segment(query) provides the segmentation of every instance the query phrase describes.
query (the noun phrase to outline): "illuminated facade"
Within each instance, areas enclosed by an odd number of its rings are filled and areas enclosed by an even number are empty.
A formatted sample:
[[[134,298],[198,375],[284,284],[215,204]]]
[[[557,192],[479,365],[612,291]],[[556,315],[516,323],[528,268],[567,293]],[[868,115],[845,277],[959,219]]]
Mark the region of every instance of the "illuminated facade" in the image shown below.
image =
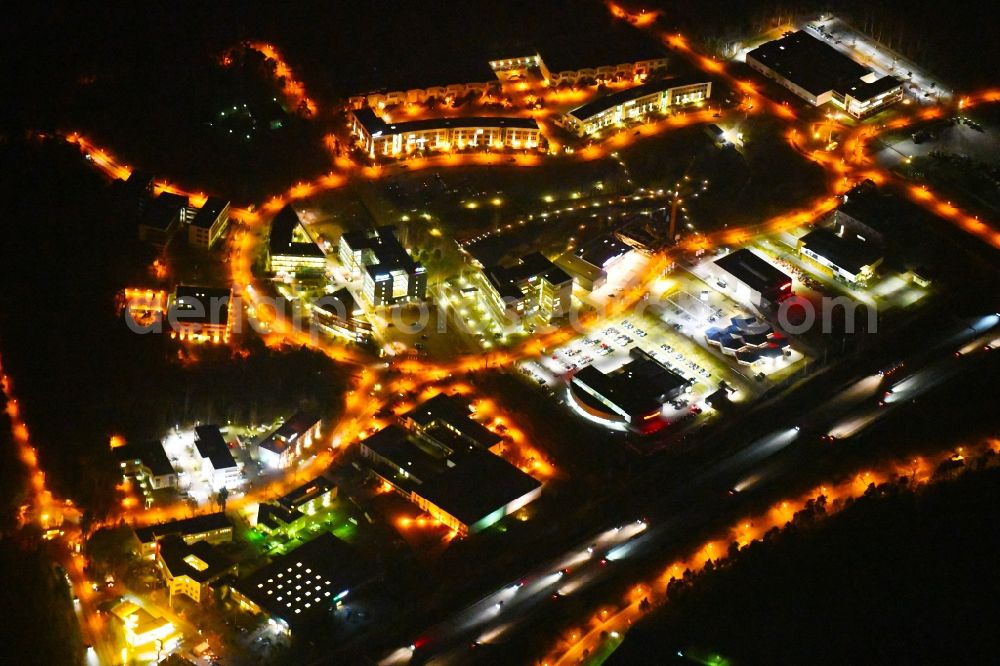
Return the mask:
[[[182,340],[213,342],[228,342],[232,325],[232,290],[227,288],[212,288],[180,285],[176,289],[172,303],[168,309],[167,316],[174,336]]]
[[[568,314],[571,306],[573,278],[538,252],[524,256],[516,265],[510,267],[496,266],[483,268],[484,294],[496,317],[510,321],[522,321],[526,318],[539,317],[544,323]]]
[[[363,278],[362,293],[368,304],[377,307],[392,305],[404,302],[417,302],[426,299],[427,276],[425,268],[411,258],[397,237],[395,227],[390,225],[367,231],[346,232],[342,235],[339,242],[339,257],[344,267],[352,277]]]
[[[213,545],[206,541],[199,541],[189,544],[177,535],[163,539],[159,544],[156,553],[156,561],[162,571],[171,599],[176,595],[182,594],[199,603],[211,593],[211,585],[223,577],[236,572],[236,564],[230,561],[217,551]]]
[[[541,496],[541,483],[475,442],[447,428],[438,427],[435,433],[423,427],[412,436],[399,426],[390,425],[361,442],[361,453],[369,462],[371,474],[385,485],[406,498],[437,521],[460,535],[474,534],[485,529]]]
[[[320,330],[330,335],[354,342],[364,342],[370,339],[372,335],[372,325],[365,317],[363,309],[356,302],[353,296],[345,287],[333,293],[324,295],[309,305],[313,321]]]
[[[188,239],[189,244],[195,247],[203,249],[211,249],[222,235],[229,223],[230,202],[218,197],[210,196],[190,223]]]
[[[292,275],[300,271],[309,270],[323,273],[327,268],[326,257],[319,246],[302,223],[292,205],[287,205],[272,219],[268,248],[268,269],[279,275]]]
[[[315,454],[319,448],[313,445],[318,444],[322,424],[320,419],[301,412],[297,412],[266,437],[258,446],[258,458],[263,465],[272,469],[285,469],[304,457]]]
[[[233,541],[233,526],[223,512],[212,513],[138,528],[134,531],[140,546],[140,552],[145,557],[152,557],[156,550],[158,541],[168,536],[178,535],[188,544],[203,540],[212,543],[219,543]]]
[[[769,304],[773,305],[792,294],[792,279],[759,255],[747,248],[742,248],[710,263],[710,269],[716,278],[716,286],[733,294],[737,300],[747,302],[759,307]]]
[[[865,284],[874,277],[876,268],[881,264],[884,258],[882,251],[878,246],[864,240],[860,236],[847,234],[844,227],[840,227],[839,231],[823,227],[818,227],[798,240],[798,253],[822,272],[851,284]]]
[[[242,484],[243,478],[240,466],[235,459],[218,426],[212,425],[204,425],[195,427],[195,447],[202,460],[202,474],[216,492],[222,488],[233,489]]]
[[[351,131],[358,144],[370,157],[385,156],[393,157],[423,150],[445,152],[470,148],[496,150],[505,149],[537,149],[540,144],[540,130],[534,119],[511,117],[468,117],[442,118],[392,123],[387,122],[378,116],[371,108],[365,107],[351,112]]]
[[[636,81],[644,79],[654,72],[666,68],[668,61],[665,57],[653,57],[614,64],[602,64],[590,67],[564,68],[554,72],[539,53],[490,60],[489,65],[500,80],[526,75],[531,69],[537,71],[544,82],[549,86],[566,85],[578,85],[584,82],[605,83],[616,81]]]
[[[570,384],[570,393],[578,408],[590,415],[614,423],[624,423],[630,429],[642,432],[655,430],[665,424],[660,418],[664,403],[675,398],[689,389],[691,381],[672,371],[643,350],[635,347],[630,350],[631,361],[612,373],[603,373],[593,366],[586,366],[574,375]]]
[[[655,81],[607,95],[570,111],[561,118],[567,128],[581,136],[593,135],[610,126],[617,126],[629,122],[643,122],[655,115],[662,115],[673,107],[702,102],[711,97],[711,81],[668,79]]]

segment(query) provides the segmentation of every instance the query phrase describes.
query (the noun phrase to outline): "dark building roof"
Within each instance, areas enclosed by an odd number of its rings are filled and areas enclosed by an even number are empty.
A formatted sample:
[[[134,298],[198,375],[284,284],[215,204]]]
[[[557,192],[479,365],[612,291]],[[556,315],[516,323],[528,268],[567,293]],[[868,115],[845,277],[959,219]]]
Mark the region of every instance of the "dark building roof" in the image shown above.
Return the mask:
[[[756,60],[780,75],[816,96],[832,90],[843,92],[846,87],[857,82],[862,77],[870,73],[868,69],[829,45],[803,31],[799,30],[782,38],[768,42],[749,52],[746,57]]]
[[[890,75],[886,75],[870,83],[860,81],[848,87],[843,91],[859,101],[865,101],[887,92],[891,91],[902,86],[903,82],[899,79]]]
[[[855,239],[845,238],[826,228],[819,227],[802,237],[800,241],[804,247],[855,275],[863,268],[872,265],[882,258],[882,253],[878,248],[867,242]]]
[[[335,485],[323,476],[320,476],[294,489],[285,495],[276,500],[277,504],[288,509],[296,509],[306,503],[334,489]]]
[[[184,536],[231,528],[232,524],[223,512],[219,512],[211,514],[201,515],[190,518],[137,528],[135,532],[141,543],[149,543],[169,535],[179,535]]]
[[[302,435],[315,425],[321,419],[317,417],[300,411],[294,414],[286,420],[260,443],[260,447],[271,451],[279,455],[290,446],[294,445],[298,437]]]
[[[791,278],[749,249],[743,248],[718,259],[714,263],[754,290],[764,295],[778,291],[786,284],[791,284]]]
[[[408,413],[406,417],[421,427],[426,428],[430,427],[437,423],[445,424],[459,433],[461,437],[478,446],[487,449],[491,448],[500,442],[502,438],[471,418],[469,414],[468,405],[458,398],[441,393],[426,401]]]
[[[327,531],[287,554],[277,557],[269,564],[235,583],[234,588],[257,604],[272,617],[284,620],[293,631],[311,622],[328,611],[340,595],[358,588],[371,580],[375,572],[372,566],[349,545]]]
[[[374,256],[375,262],[367,267],[369,273],[375,274],[401,268],[411,272],[417,268],[418,264],[413,260],[399,241],[396,235],[396,228],[392,225],[385,225],[372,230],[364,230],[345,232],[341,237],[352,251],[365,250],[371,251]]]
[[[177,287],[171,313],[177,322],[188,324],[201,324],[224,325],[228,322],[229,314],[229,302],[231,298],[231,289],[181,285]]]
[[[198,541],[189,545],[178,535],[171,535],[160,541],[159,548],[159,554],[171,576],[175,577],[185,575],[200,583],[208,583],[231,570],[235,565],[221,554],[216,547],[206,541]]]
[[[210,196],[195,216],[191,224],[196,227],[203,228],[211,228],[222,211],[229,205],[229,201],[219,197],[214,196]]]
[[[606,95],[574,109],[569,112],[572,116],[582,121],[599,114],[607,110],[635,99],[649,95],[662,92],[672,88],[706,82],[708,80],[703,76],[689,76],[676,78],[655,80]]]
[[[129,443],[112,450],[118,462],[129,462],[135,460],[141,460],[142,464],[146,466],[154,476],[162,476],[176,473],[169,460],[160,441],[154,440],[135,444]]]
[[[538,129],[537,122],[531,118],[492,116],[460,117],[444,117],[394,123],[388,123],[382,119],[369,107],[353,111],[354,115],[370,134],[374,136],[381,135],[404,134],[410,132],[418,132],[437,129],[481,128],[505,128]]]
[[[574,255],[592,265],[603,268],[616,259],[631,251],[632,247],[620,241],[612,235],[607,234],[594,239],[575,251]]]
[[[624,411],[631,417],[641,417],[658,411],[664,402],[674,396],[682,389],[690,385],[690,381],[669,369],[650,355],[637,348],[633,348],[630,354],[634,359],[612,373],[605,374],[592,365],[582,368],[574,377],[571,383],[584,385]],[[586,400],[585,395],[578,391],[577,395]]]
[[[304,515],[296,509],[291,509],[277,504],[265,503],[260,503],[258,509],[257,522],[273,530],[281,529],[284,526],[290,524]]]
[[[313,242],[297,242],[293,240],[296,228],[302,223],[293,207],[289,203],[272,219],[269,240],[269,251],[271,255],[285,255],[323,257],[325,253]]]
[[[139,222],[142,226],[165,231],[180,220],[181,210],[187,206],[187,197],[164,192],[159,195],[145,210]]]
[[[196,435],[195,444],[200,456],[210,460],[215,470],[231,468],[236,466],[236,462],[218,426],[214,425],[203,425],[195,428]]]
[[[523,293],[519,285],[533,278],[542,278],[554,285],[559,285],[572,280],[572,277],[538,252],[534,252],[523,257],[514,265],[509,267],[499,266],[494,266],[484,269],[485,276],[502,297],[517,299],[521,298]]]
[[[472,445],[468,445],[446,456],[436,457],[409,439],[406,432],[397,426],[389,426],[363,441],[364,445],[381,457],[391,461],[391,466],[382,466],[380,473],[387,477],[392,477],[397,484],[416,493],[467,525],[471,525],[540,487],[539,482],[498,456]],[[399,469],[406,470],[406,476],[398,474]]]

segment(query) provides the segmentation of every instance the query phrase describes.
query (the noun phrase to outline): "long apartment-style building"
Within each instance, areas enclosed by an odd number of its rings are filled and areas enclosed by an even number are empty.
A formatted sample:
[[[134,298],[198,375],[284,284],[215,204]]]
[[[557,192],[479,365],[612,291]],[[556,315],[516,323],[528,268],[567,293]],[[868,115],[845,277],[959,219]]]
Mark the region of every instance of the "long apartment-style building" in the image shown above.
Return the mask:
[[[667,113],[669,108],[706,101],[711,96],[712,82],[698,78],[681,77],[652,81],[606,95],[574,109],[563,115],[561,121],[567,128],[581,136],[593,135],[608,127],[622,124],[628,121],[642,122],[654,115]]]
[[[444,152],[469,148],[492,149],[538,149],[540,142],[540,131],[536,121],[530,118],[488,116],[439,118],[392,123],[383,119],[370,106],[351,111],[351,131],[357,142],[369,156],[396,156],[422,150]]]

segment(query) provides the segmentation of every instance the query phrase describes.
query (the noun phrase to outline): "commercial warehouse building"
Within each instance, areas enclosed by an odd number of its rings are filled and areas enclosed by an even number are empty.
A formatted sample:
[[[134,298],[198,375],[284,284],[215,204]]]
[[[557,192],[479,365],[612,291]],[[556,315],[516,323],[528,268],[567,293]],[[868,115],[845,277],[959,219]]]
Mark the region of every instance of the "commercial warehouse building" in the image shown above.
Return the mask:
[[[396,156],[424,150],[433,151],[447,151],[477,148],[496,150],[505,148],[514,149],[535,149],[539,147],[540,131],[535,119],[512,117],[460,117],[428,119],[393,123],[381,119],[372,108],[365,107],[351,111],[351,130],[359,145],[370,156]]]
[[[452,450],[470,445],[486,450],[491,450],[502,442],[502,438],[472,418],[470,405],[460,398],[441,393],[429,399],[403,416],[402,423],[414,433],[429,440],[437,446]],[[452,440],[458,443],[451,444]]]
[[[672,107],[701,102],[711,97],[712,82],[697,79],[680,78],[653,81],[604,96],[570,111],[561,118],[567,128],[581,136],[593,135],[610,126],[622,125],[627,122],[642,122],[657,114],[664,114]]]
[[[624,424],[630,429],[641,432],[651,432],[664,425],[661,416],[663,404],[686,392],[691,385],[691,381],[669,369],[648,353],[637,347],[630,349],[631,361],[611,373],[605,373],[590,364],[575,374],[570,383],[570,395],[577,406],[586,413],[607,421]]]
[[[463,429],[460,435],[439,423],[434,427],[427,427],[412,435],[399,426],[390,425],[361,442],[361,454],[369,460],[371,473],[385,484],[460,535],[474,534],[483,530],[541,496],[541,483],[483,447],[484,442],[472,442],[476,437]],[[422,419],[419,414],[408,418]]]
[[[404,302],[417,302],[426,299],[427,276],[425,268],[411,258],[396,235],[396,227],[388,225],[371,230],[366,230],[343,233],[339,242],[339,255],[341,263],[352,277],[363,276],[363,295],[370,305],[378,307]]]
[[[375,569],[349,545],[327,531],[289,553],[274,558],[268,565],[233,584],[230,589],[232,598],[242,610],[264,616],[290,635],[310,626],[328,613],[350,594],[354,593],[375,578]]]
[[[297,213],[291,205],[287,205],[272,219],[268,247],[268,269],[280,275],[292,275],[305,269],[323,273],[327,267],[325,255],[309,232],[303,225]]]
[[[712,263],[710,268],[716,277],[717,286],[734,294],[737,300],[749,302],[755,306],[761,307],[770,304],[775,304],[792,294],[792,279],[747,247],[728,254]]]
[[[901,100],[903,82],[891,76],[878,77],[873,71],[857,62],[828,44],[801,30],[766,43],[747,53],[746,61],[749,66],[782,85],[815,106],[832,102],[858,119]]]
[[[881,248],[856,236],[849,236],[841,227],[841,233],[825,227],[818,227],[799,239],[798,248],[800,255],[809,260],[827,274],[851,284],[865,284],[874,277],[876,268],[881,264],[884,258]]]
[[[515,265],[508,267],[500,265],[485,267],[482,271],[484,287],[483,292],[494,314],[499,318],[514,322],[537,316],[547,322],[567,314],[571,306],[573,278],[563,270],[555,265],[540,253],[534,252],[521,258]]]

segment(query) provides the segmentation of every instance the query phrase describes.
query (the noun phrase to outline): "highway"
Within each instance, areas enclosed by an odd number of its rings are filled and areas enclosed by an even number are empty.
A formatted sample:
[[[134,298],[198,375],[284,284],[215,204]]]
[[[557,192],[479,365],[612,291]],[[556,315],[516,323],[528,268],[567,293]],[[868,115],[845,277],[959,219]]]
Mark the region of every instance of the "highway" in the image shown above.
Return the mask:
[[[538,634],[538,618],[561,599],[612,578],[626,580],[630,576],[629,559],[655,557],[668,549],[675,552],[696,544],[683,541],[726,511],[744,491],[781,487],[783,482],[794,481],[807,464],[830,447],[793,446],[799,442],[843,429],[845,424],[857,423],[850,432],[841,431],[838,440],[850,439],[924,393],[958,377],[965,369],[975,366],[974,355],[990,353],[986,346],[997,339],[1000,316],[988,315],[971,324],[946,330],[935,343],[925,348],[926,364],[908,374],[871,374],[834,389],[828,399],[778,425],[771,433],[756,439],[691,478],[678,480],[640,514],[623,515],[623,523],[601,526],[592,537],[477,600],[441,623],[430,627],[381,659],[383,665],[414,663],[441,664],[475,664],[489,643],[515,641],[519,632]],[[650,517],[648,524],[638,515]]]

